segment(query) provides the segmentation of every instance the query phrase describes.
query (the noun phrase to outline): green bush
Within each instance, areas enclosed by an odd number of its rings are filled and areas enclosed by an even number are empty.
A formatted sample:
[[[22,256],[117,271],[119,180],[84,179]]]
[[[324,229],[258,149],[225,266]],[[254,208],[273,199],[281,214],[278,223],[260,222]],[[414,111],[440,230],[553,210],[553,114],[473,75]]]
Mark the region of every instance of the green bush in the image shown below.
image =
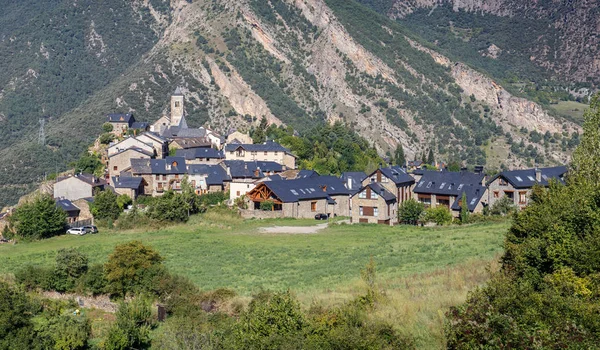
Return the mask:
[[[120,208],[117,200],[118,196],[113,192],[109,190],[105,191],[96,191],[94,198],[94,202],[91,206],[91,212],[95,219],[102,220],[115,220],[119,217],[123,210]]]
[[[413,199],[408,199],[401,204],[398,210],[398,216],[399,222],[407,224],[416,225],[422,218],[425,209],[423,204]]]
[[[88,258],[83,254],[74,248],[64,248],[66,249],[61,249],[57,252],[56,261],[56,265],[54,271],[54,289],[59,292],[74,291],[78,281],[82,277],[88,272]]]
[[[9,222],[14,229],[17,236],[22,238],[34,240],[52,237],[58,235],[65,233],[66,225],[66,215],[65,211],[58,207],[51,195],[41,195],[37,197],[31,202],[19,206],[9,218]]]
[[[54,287],[54,269],[50,267],[43,267],[28,265],[23,267],[15,272],[15,279],[18,284],[22,285],[25,289],[30,291],[39,288],[43,290],[52,290]]]
[[[107,145],[115,139],[115,135],[111,133],[103,133],[99,138],[99,143]]]
[[[428,222],[432,222],[440,226],[445,225],[452,223],[453,218],[451,213],[447,207],[441,206],[436,206],[438,207],[426,209],[424,216],[424,221]]]
[[[90,265],[87,272],[83,277],[83,287],[85,291],[95,296],[106,293],[108,282],[106,279],[104,271],[104,266],[101,264]]]
[[[506,196],[504,196],[498,200],[490,207],[489,212],[490,215],[497,215],[504,216],[509,215],[517,211],[517,207],[514,204],[514,200]]]
[[[141,298],[136,298],[127,303],[121,303],[116,314],[116,320],[112,327],[109,329],[107,337],[104,343],[104,349],[109,350],[144,349],[149,348],[151,342],[150,333],[155,324],[150,307],[150,303]]]
[[[108,122],[107,122],[102,125],[102,129],[104,133],[109,133],[113,131],[114,129],[112,124]]]
[[[5,349],[26,350],[35,348],[36,340],[32,319],[34,315],[39,309],[25,293],[0,281],[0,349]]]
[[[274,208],[274,202],[270,200],[267,200],[260,203],[260,210],[267,211],[272,211]]]

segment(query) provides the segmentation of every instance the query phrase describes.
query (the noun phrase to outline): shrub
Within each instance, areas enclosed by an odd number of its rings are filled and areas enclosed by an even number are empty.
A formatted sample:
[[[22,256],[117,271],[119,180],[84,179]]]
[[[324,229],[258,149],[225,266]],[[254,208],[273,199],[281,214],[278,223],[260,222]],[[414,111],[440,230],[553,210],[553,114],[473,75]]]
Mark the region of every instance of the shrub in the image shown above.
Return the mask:
[[[54,269],[47,267],[41,267],[30,265],[28,265],[20,269],[15,272],[15,278],[16,282],[20,284],[27,290],[34,290],[37,288],[44,290],[49,290],[53,289],[54,281]]]
[[[102,129],[104,133],[109,133],[113,131],[114,129],[112,124],[108,122],[107,122],[102,125]]]
[[[133,241],[128,243],[117,245],[114,251],[109,257],[107,262],[104,266],[109,292],[114,295],[123,297],[129,293],[152,289],[146,283],[153,277],[162,266],[163,259],[160,254],[150,247],[144,245],[138,241]]]
[[[155,323],[152,318],[152,314],[149,303],[141,298],[136,298],[127,303],[121,303],[116,314],[116,321],[109,330],[107,338],[104,343],[104,349],[111,350],[140,349],[145,349],[150,347],[150,332]]]
[[[91,207],[91,211],[95,219],[104,220],[116,220],[122,212],[117,201],[117,195],[109,190],[106,191],[97,191],[94,198],[94,202]]]
[[[108,282],[105,276],[104,270],[104,266],[101,264],[96,264],[89,267],[87,272],[83,278],[83,287],[85,291],[94,295],[99,295],[105,293],[107,288]]]
[[[115,135],[111,133],[103,133],[99,138],[99,142],[106,145],[113,141],[115,139]]]
[[[9,218],[9,222],[14,229],[17,236],[28,239],[34,240],[52,237],[64,233],[66,225],[66,215],[65,211],[58,207],[51,195],[41,195],[37,197],[31,202],[19,206]]]
[[[34,314],[38,309],[27,295],[4,282],[0,282],[0,349],[32,349],[37,347],[34,345],[36,341],[32,320]]]
[[[413,199],[408,199],[401,204],[398,213],[398,217],[400,222],[402,223],[415,225],[419,222],[422,217],[423,213],[425,209],[423,204]]]
[[[450,224],[453,218],[451,213],[448,208],[443,206],[439,206],[434,208],[429,208],[425,211],[424,220],[427,222],[432,222],[440,226]]]
[[[260,210],[267,211],[272,211],[274,208],[274,202],[270,200],[267,200],[260,203]]]
[[[504,196],[498,200],[490,207],[489,212],[490,215],[500,215],[505,216],[516,212],[517,208],[514,204],[514,200],[506,196]]]

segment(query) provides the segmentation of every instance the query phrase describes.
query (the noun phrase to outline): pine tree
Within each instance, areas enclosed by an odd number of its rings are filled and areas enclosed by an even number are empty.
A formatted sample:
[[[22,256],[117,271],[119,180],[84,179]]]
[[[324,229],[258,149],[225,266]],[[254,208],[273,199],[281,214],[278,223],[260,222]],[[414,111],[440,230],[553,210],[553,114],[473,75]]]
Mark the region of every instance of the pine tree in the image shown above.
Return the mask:
[[[429,149],[429,153],[428,154],[426,163],[430,165],[433,165],[435,162],[434,154],[432,149]]]
[[[404,151],[401,143],[399,143],[395,151],[393,160],[395,165],[404,166],[406,161]]]

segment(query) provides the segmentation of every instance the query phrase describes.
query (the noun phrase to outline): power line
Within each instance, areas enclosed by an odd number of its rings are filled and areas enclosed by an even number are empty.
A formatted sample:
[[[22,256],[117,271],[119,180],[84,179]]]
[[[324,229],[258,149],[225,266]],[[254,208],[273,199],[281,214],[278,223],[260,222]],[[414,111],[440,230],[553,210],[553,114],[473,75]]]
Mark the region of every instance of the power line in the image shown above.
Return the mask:
[[[46,142],[45,133],[45,117],[40,117],[39,120],[40,127],[38,137],[38,142],[39,144],[44,146]]]

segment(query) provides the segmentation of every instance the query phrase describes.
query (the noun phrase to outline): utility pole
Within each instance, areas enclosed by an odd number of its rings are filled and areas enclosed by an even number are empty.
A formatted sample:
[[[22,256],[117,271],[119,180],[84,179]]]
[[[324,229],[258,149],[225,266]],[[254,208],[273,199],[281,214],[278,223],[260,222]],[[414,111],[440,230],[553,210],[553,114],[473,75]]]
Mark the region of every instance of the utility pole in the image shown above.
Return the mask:
[[[45,117],[40,117],[39,120],[40,128],[38,136],[38,143],[43,146],[44,146],[46,142],[45,137]]]

